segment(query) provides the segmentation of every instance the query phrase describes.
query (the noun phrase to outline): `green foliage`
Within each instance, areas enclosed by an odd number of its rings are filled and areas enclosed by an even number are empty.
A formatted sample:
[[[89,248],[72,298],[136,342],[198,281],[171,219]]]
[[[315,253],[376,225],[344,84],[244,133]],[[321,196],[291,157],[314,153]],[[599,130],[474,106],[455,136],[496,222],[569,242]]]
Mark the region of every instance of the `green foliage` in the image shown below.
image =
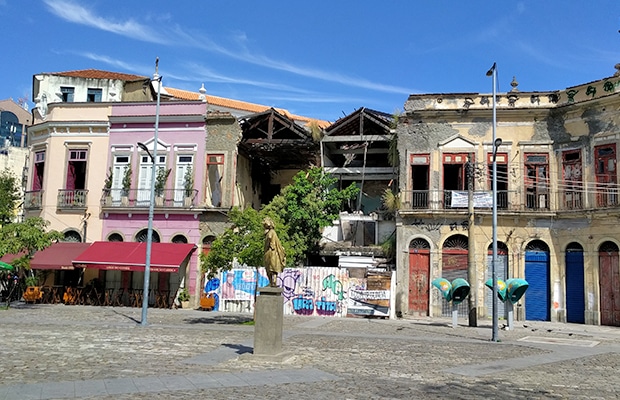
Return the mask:
[[[233,226],[213,241],[208,256],[201,255],[201,270],[211,277],[215,276],[220,270],[229,270],[232,266],[233,258],[237,258],[238,262],[252,266],[261,266],[263,262],[265,233],[261,221],[268,215],[274,222],[276,231],[286,253],[287,266],[291,267],[302,262],[309,251],[317,248],[323,227],[330,226],[337,217],[344,203],[358,194],[359,190],[354,184],[343,190],[334,189],[333,187],[337,180],[331,176],[323,174],[321,168],[313,168],[307,171],[301,171],[293,179],[293,183],[283,189],[281,194],[277,196],[260,211],[249,208],[242,211],[236,208],[231,210],[228,217]]]
[[[25,219],[25,222],[8,224],[0,228],[0,255],[24,253],[28,259],[37,251],[42,250],[57,241],[62,240],[63,236],[60,232],[54,231],[48,231],[49,222],[37,217]]]
[[[396,238],[395,231],[394,231],[391,236],[382,243],[381,242],[381,247],[383,252],[386,256],[388,260],[393,260],[395,256],[396,252]]]
[[[232,226],[228,229],[213,242],[208,256],[201,255],[201,270],[206,273],[211,277],[215,276],[219,270],[228,270],[232,268],[233,259],[237,258],[238,262],[253,266],[262,265],[263,250],[264,242],[264,235],[262,225],[262,214],[258,211],[251,208],[247,208],[242,211],[235,207],[230,211],[228,216]]]
[[[128,196],[129,191],[131,187],[132,181],[132,171],[131,166],[127,165],[124,170],[124,174],[122,184],[122,195],[124,196]]]
[[[157,171],[157,173],[155,183],[155,188],[154,186],[156,196],[162,196],[168,178],[171,172],[171,169],[167,169],[163,167],[159,167]]]
[[[183,289],[179,292],[178,299],[180,301],[188,301],[190,300],[190,296],[188,291],[187,288],[181,288]]]
[[[38,286],[38,278],[35,276],[27,276],[25,280],[25,285],[28,286]]]
[[[400,209],[401,205],[400,193],[395,194],[390,188],[386,188],[384,192],[381,197],[383,205],[389,213],[393,213]]]
[[[194,188],[194,180],[193,171],[191,166],[189,166],[186,171],[184,175],[184,184],[185,196],[188,197],[192,197]]]
[[[346,201],[355,198],[360,191],[354,183],[344,189],[340,190],[334,188],[337,179],[328,174],[324,174],[321,168],[316,167],[308,170],[299,172],[293,179],[293,183],[283,189],[281,194],[265,207],[283,220],[294,247],[293,259],[297,262],[301,262],[306,253],[316,248],[321,237],[322,229],[331,225],[338,215]]]
[[[10,223],[14,220],[17,203],[21,199],[19,186],[17,177],[7,168],[0,173],[0,225],[3,226]]]
[[[104,188],[106,191],[106,193],[110,193],[111,187],[112,189],[113,177],[113,170],[110,166],[108,174],[104,182]]]

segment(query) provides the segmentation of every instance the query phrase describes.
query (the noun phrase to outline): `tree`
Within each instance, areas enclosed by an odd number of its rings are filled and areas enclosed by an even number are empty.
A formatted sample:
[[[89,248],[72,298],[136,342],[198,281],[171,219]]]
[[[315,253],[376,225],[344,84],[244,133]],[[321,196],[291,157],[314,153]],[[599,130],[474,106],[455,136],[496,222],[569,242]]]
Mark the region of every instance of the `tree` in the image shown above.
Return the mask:
[[[263,264],[264,238],[263,220],[267,215],[274,221],[276,232],[286,252],[287,266],[293,266],[302,263],[307,253],[316,248],[321,237],[321,229],[331,225],[346,201],[355,197],[359,190],[353,184],[343,190],[332,188],[337,180],[326,174],[319,168],[313,168],[307,171],[301,171],[293,179],[293,183],[283,189],[281,194],[276,196],[269,204],[259,211],[249,208],[242,211],[234,207],[229,214],[229,220],[233,225],[214,241],[207,256],[201,255],[201,270],[211,277],[215,276],[219,271],[231,269],[233,258],[248,265],[259,266]]]
[[[53,243],[62,239],[63,235],[59,232],[53,230],[48,231],[49,222],[37,217],[27,218],[24,222],[18,223],[10,223],[0,228],[0,256],[7,254],[16,254],[23,253],[24,255],[17,263],[13,262],[14,266],[29,268],[29,259],[33,256],[36,251],[42,250],[49,246]]]
[[[360,190],[353,183],[346,188],[341,190],[334,188],[337,179],[328,174],[325,174],[321,168],[315,167],[306,171],[302,171],[295,175],[292,184],[284,188],[281,194],[277,196],[265,208],[269,214],[277,216],[283,221],[290,243],[293,247],[291,260],[297,264],[303,261],[308,252],[316,249],[321,238],[323,228],[331,226],[346,202],[356,197]]]
[[[7,168],[0,173],[0,225],[3,226],[14,221],[16,215],[15,211],[17,206],[17,202],[21,199],[19,186],[17,177]]]

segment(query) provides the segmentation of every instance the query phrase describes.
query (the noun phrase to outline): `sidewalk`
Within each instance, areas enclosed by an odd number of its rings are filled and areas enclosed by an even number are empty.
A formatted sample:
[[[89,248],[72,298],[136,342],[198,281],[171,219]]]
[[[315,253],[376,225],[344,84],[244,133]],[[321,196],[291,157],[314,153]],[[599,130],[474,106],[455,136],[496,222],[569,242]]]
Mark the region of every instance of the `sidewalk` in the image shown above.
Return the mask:
[[[499,398],[610,398],[619,396],[617,371],[620,366],[620,328],[541,322],[516,322],[514,331],[499,330],[500,343],[491,342],[491,321],[482,321],[477,328],[469,328],[465,319],[452,329],[451,319],[433,318],[389,320],[371,319],[342,319],[288,316],[284,318],[284,351],[293,355],[283,362],[268,362],[252,356],[253,326],[241,324],[252,318],[248,315],[186,310],[149,309],[147,327],[140,326],[141,309],[58,305],[33,305],[0,311],[0,335],[7,339],[0,349],[1,399],[56,399],[79,398],[116,399],[255,398],[262,399],[301,398],[324,399],[440,399]]]

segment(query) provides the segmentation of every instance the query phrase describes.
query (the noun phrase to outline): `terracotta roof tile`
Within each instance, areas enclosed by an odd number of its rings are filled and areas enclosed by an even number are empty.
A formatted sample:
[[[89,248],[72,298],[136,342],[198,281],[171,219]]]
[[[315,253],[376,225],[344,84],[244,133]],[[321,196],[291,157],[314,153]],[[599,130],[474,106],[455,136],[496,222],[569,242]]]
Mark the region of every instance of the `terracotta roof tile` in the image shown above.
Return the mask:
[[[93,79],[113,79],[125,81],[137,81],[149,79],[149,76],[144,76],[122,73],[114,72],[92,69],[86,69],[84,70],[77,70],[53,73],[49,73],[49,75],[72,77],[80,78]]]
[[[262,112],[268,110],[272,107],[253,103],[210,95],[206,95],[207,103],[218,106],[256,113]],[[189,91],[167,87],[164,88],[169,94],[178,99],[185,100],[199,100],[200,93]],[[273,107],[277,112],[286,116],[294,120],[309,123],[312,121],[316,121],[321,128],[329,126],[330,122],[292,114],[284,109]]]

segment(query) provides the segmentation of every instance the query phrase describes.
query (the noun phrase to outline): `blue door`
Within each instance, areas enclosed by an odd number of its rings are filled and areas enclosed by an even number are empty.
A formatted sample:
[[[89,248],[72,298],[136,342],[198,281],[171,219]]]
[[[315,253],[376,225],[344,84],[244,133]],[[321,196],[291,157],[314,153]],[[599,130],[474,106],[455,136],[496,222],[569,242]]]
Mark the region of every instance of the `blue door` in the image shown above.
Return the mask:
[[[526,320],[535,320],[546,321],[550,320],[550,295],[549,272],[549,252],[543,251],[525,251],[525,279],[529,285],[525,297]]]
[[[582,251],[566,251],[566,298],[567,322],[574,323],[585,323],[585,304],[584,281],[584,259]]]

